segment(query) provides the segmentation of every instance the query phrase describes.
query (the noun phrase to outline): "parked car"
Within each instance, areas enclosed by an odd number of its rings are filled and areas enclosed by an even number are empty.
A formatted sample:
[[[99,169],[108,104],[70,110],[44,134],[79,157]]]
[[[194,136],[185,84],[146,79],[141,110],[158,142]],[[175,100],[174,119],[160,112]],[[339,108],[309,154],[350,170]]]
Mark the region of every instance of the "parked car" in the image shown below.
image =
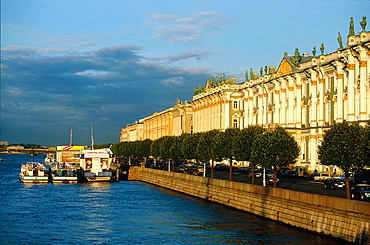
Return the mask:
[[[274,178],[273,174],[267,174],[266,176],[267,180],[267,183],[273,185],[274,183]],[[277,176],[276,181],[277,185],[280,181],[280,180]]]
[[[344,181],[345,179],[345,174],[338,174],[340,175],[336,176]]]
[[[335,177],[337,178],[333,178],[325,179],[324,182],[324,188],[326,189],[330,188],[331,189],[345,189],[345,184],[344,180],[340,179],[342,178]]]
[[[329,174],[322,173],[318,173],[318,175],[314,176],[313,180],[316,181],[325,181],[323,180],[328,179],[330,178]]]
[[[255,170],[254,172],[254,176],[258,178],[262,177],[262,171],[260,170]],[[250,170],[249,174],[248,172],[248,177],[250,177],[251,179],[252,175],[252,170]]]
[[[281,177],[284,178],[297,178],[298,176],[298,175],[295,171],[289,170],[287,171],[286,171],[283,173],[282,173]]]
[[[351,199],[356,199],[358,198],[363,200],[368,199],[370,199],[370,185],[368,184],[358,184],[353,187],[352,187],[350,191],[351,195]]]
[[[314,180],[314,177],[319,175],[321,173],[315,172],[313,173],[308,176],[309,181],[310,180]]]
[[[238,172],[243,173],[247,173],[248,174],[251,169],[248,167],[240,167],[238,170]]]
[[[227,169],[226,165],[218,164],[215,166],[215,170],[218,171],[226,171]]]

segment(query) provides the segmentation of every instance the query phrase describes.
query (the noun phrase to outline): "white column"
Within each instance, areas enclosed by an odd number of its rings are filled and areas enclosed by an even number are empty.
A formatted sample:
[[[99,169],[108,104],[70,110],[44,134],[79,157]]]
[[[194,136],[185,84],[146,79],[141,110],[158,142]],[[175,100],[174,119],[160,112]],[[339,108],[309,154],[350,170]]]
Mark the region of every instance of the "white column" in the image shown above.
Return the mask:
[[[337,68],[336,72],[337,92],[337,115],[336,119],[335,119],[337,123],[340,123],[344,121],[344,112],[343,108],[344,106],[343,99],[344,87],[343,76],[344,78],[343,70],[344,64],[340,62],[337,62],[335,63]]]
[[[296,120],[295,124],[296,128],[301,128],[302,126],[302,85],[301,76],[298,74],[295,75],[296,83],[296,96],[297,100],[296,109]]]
[[[362,60],[361,62],[360,60],[360,100],[359,107],[360,105],[359,112],[359,119],[360,121],[364,121],[369,119],[367,112],[367,97],[366,99],[367,93],[366,85],[367,79],[367,70],[366,72],[367,66],[367,62],[366,60]]]
[[[280,83],[277,81],[274,82],[275,87],[274,96],[274,123],[280,124]]]
[[[347,121],[352,122],[356,121],[355,114],[355,68],[355,63],[354,59],[351,54],[349,58],[349,64],[347,65],[348,69],[348,93],[347,91],[348,97],[348,108]]]
[[[280,95],[281,100],[281,104],[280,119],[280,123],[282,127],[286,127],[286,94],[286,82],[285,80],[281,80],[281,97]]]
[[[262,85],[257,87],[258,91],[258,108],[257,123],[258,125],[262,125],[263,123],[263,89]]]
[[[324,100],[325,92],[324,83],[325,81],[323,77],[321,77],[317,80],[319,80],[319,85],[318,89],[319,93],[319,101],[318,120],[318,126],[321,127],[323,126],[325,121],[324,110]]]
[[[293,128],[294,126],[294,108],[295,104],[294,89],[294,77],[288,77],[288,99],[288,104],[287,123],[287,127],[289,128]]]

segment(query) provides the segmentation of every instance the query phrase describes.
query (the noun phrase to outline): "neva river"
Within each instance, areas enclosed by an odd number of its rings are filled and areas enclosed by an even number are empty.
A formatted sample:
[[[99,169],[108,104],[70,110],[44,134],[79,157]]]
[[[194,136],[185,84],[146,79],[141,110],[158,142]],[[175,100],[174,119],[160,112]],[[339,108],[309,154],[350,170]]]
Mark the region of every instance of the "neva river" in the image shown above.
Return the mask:
[[[279,223],[259,218],[249,214],[164,189],[138,182],[131,182],[123,181],[111,183],[63,184],[56,185],[50,184],[24,184],[20,182],[18,177],[20,164],[29,161],[43,162],[45,155],[34,156],[11,154],[0,154],[2,170],[0,178],[0,218],[0,244],[132,244],[263,244],[347,244],[340,241],[289,227]]]

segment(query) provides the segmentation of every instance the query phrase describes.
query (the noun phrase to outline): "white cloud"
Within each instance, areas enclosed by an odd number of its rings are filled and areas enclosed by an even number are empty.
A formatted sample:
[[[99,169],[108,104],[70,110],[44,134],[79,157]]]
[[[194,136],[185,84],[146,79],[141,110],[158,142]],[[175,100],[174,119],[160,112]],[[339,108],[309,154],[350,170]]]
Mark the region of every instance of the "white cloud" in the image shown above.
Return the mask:
[[[168,78],[164,80],[163,79],[160,83],[164,84],[165,85],[178,85],[183,84],[184,79],[181,77],[171,77],[169,78]]]
[[[189,42],[196,41],[203,38],[213,36],[217,34],[217,32],[225,30],[227,26],[231,24],[231,18],[225,15],[218,12],[199,12],[187,17],[180,17],[172,15],[168,15],[156,14],[152,15],[151,18],[165,22],[161,25],[157,24],[156,30],[159,32],[153,37],[158,38],[163,38],[170,42]]]

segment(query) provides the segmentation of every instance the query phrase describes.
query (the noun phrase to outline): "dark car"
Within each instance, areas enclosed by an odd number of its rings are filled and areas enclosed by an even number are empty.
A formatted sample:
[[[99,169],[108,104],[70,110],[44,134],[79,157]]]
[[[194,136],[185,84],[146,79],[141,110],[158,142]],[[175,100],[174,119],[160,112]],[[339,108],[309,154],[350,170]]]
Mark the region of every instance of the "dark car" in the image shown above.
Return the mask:
[[[298,176],[296,172],[291,170],[287,170],[289,171],[285,171],[281,176],[283,178],[297,178]]]
[[[315,172],[313,173],[310,175],[309,175],[308,179],[310,180],[314,180],[314,177],[319,175],[321,173]]]
[[[370,199],[370,185],[368,184],[358,184],[353,187],[352,186],[350,193],[351,191],[351,199],[356,199],[358,198],[363,200],[368,199]]]
[[[326,189],[330,188],[331,189],[345,189],[345,182],[340,178],[330,178],[325,180],[324,181],[324,188]]]
[[[221,164],[217,164],[215,167],[215,170],[218,171],[226,171],[227,169],[227,167],[226,166]]]

